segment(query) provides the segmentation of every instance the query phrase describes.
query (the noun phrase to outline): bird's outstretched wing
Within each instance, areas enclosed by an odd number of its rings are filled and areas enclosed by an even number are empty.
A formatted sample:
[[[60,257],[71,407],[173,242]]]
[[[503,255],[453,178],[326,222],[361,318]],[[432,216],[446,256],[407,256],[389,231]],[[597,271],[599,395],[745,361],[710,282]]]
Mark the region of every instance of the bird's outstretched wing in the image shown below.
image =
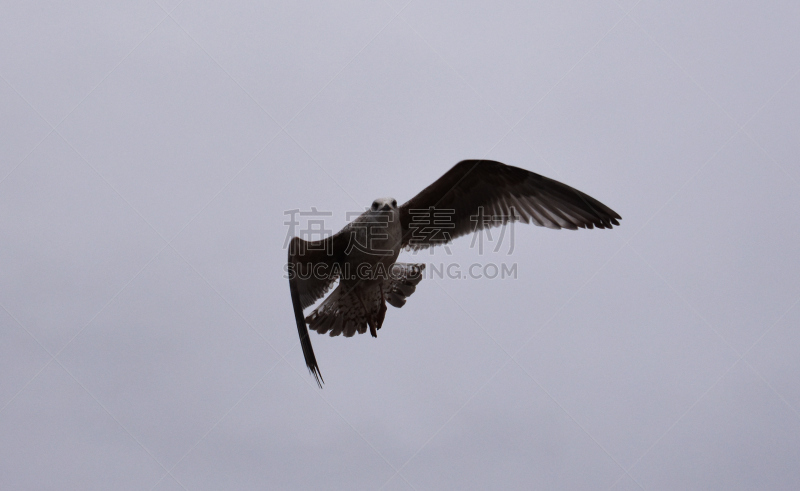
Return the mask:
[[[457,164],[436,181],[400,207],[400,219],[403,229],[402,246],[417,250],[446,243],[458,237],[477,230],[502,225],[515,220],[555,229],[602,228],[612,228],[621,218],[617,213],[597,200],[565,184],[523,169],[488,160],[466,160]]]
[[[340,262],[346,246],[346,236],[340,233],[319,241],[306,241],[297,237],[293,238],[289,244],[288,259],[288,271],[290,290],[301,345],[307,367],[320,387],[323,382],[310,340],[303,309],[311,305],[328,291],[337,278],[334,265]]]

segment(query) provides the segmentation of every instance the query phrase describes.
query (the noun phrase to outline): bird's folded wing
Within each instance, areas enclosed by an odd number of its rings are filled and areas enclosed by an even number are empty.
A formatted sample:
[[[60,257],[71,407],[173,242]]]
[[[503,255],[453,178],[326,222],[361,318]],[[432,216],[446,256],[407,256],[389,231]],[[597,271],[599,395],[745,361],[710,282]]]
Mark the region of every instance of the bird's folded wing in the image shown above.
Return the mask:
[[[488,160],[466,160],[457,164],[435,182],[400,207],[400,218],[403,229],[403,246],[413,249],[421,249],[448,242],[458,237],[477,230],[502,225],[515,220],[555,229],[602,228],[612,228],[621,218],[617,213],[597,200],[565,184],[523,169]]]

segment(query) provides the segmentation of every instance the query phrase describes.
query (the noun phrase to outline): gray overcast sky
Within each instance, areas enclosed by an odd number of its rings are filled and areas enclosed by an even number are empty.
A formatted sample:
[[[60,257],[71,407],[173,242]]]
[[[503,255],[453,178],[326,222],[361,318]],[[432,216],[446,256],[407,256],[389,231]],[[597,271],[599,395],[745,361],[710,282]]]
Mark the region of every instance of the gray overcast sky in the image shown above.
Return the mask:
[[[5,1],[0,8],[0,489],[349,489],[800,489],[800,260],[800,2],[623,0],[527,2],[309,2],[233,0]],[[337,229],[376,197],[393,196],[403,203],[463,158],[500,160],[565,182],[604,202],[624,217],[620,228],[572,232],[517,225],[513,249],[476,251],[468,237],[432,255],[403,253],[400,260],[442,264],[515,264],[517,279],[425,278],[403,309],[390,308],[378,338],[311,336],[326,384],[320,392],[304,366],[284,276],[287,209],[331,211],[327,226]]]

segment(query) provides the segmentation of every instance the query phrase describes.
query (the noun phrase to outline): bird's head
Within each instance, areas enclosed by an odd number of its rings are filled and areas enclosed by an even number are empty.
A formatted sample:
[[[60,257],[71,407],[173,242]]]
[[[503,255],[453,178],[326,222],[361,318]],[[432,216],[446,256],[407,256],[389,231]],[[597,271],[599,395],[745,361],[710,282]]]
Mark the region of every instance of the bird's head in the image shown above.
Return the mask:
[[[387,212],[388,211],[392,211],[397,209],[397,201],[389,196],[384,198],[379,198],[373,201],[370,210],[374,212],[381,211]]]

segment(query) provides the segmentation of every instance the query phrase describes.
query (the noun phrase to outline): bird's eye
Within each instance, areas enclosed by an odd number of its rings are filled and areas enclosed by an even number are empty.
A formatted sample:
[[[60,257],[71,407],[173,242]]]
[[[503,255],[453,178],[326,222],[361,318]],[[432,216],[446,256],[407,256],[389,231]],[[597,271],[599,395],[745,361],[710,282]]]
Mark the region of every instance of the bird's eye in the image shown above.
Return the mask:
[[[377,211],[378,207],[379,206],[377,201],[374,201],[371,207],[372,211]]]
[[[396,200],[393,200],[392,203],[392,207],[396,208],[397,207],[397,203]]]

